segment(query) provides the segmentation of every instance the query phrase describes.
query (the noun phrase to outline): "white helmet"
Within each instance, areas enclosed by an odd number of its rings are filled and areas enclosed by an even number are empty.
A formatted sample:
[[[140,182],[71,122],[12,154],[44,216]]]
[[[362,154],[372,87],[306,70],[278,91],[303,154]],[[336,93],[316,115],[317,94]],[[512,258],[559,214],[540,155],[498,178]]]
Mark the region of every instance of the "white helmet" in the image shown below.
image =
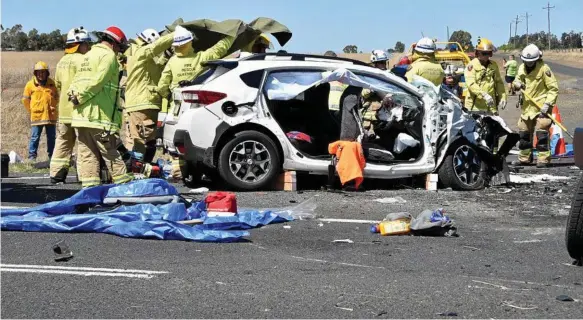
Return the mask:
[[[426,53],[431,53],[435,52],[436,48],[435,42],[432,39],[425,37],[418,41],[415,47],[415,50],[419,52]]]
[[[67,34],[66,43],[67,44],[72,44],[86,42],[90,42],[91,38],[88,32],[82,26],[80,27],[71,29]]]
[[[535,45],[534,44],[530,44],[523,49],[521,53],[521,59],[525,62],[531,62],[536,61],[542,57],[542,53],[539,48]]]
[[[177,26],[175,29],[174,35],[173,42],[172,46],[178,47],[183,45],[193,40],[194,38],[193,34],[182,26]]]
[[[373,50],[371,56],[370,61],[371,59],[371,63],[381,62],[389,60],[389,58],[387,54],[384,50],[382,50],[376,49],[378,50]]]
[[[160,35],[155,29],[149,28],[142,31],[142,32],[137,34],[138,37],[147,43],[152,43],[161,37],[160,36]]]

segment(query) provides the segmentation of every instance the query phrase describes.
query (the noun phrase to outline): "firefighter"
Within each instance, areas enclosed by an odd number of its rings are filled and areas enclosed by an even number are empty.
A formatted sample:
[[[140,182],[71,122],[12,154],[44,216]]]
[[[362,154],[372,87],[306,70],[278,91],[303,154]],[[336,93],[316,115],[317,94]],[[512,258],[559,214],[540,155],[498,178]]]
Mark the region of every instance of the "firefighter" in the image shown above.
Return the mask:
[[[204,51],[195,52],[192,46],[195,37],[190,31],[178,25],[174,31],[172,47],[174,48],[175,54],[170,58],[163,71],[156,90],[160,97],[168,97],[172,91],[178,86],[179,82],[193,80],[204,71],[202,63],[223,58],[228,52],[234,41],[234,37],[226,36],[210,48]],[[172,178],[179,181],[183,178],[184,162],[180,157],[172,156]],[[168,112],[173,112],[174,105],[171,105]],[[171,104],[172,99],[168,99]]]
[[[94,186],[101,184],[100,173],[100,158],[104,162],[112,179],[113,183],[124,183],[132,180],[132,176],[127,173],[127,169],[120,153],[117,149],[118,135],[121,124],[121,113],[119,107],[119,94],[120,66],[116,56],[118,52],[122,52],[127,43],[126,37],[122,30],[114,26],[112,26],[99,33],[100,43],[93,46],[91,50],[84,55],[76,74],[69,88],[69,99],[73,104],[72,125],[76,130],[78,145],[77,167],[83,188]]]
[[[468,90],[468,94],[465,101],[465,106],[469,111],[480,112],[492,115],[498,115],[499,109],[504,110],[507,103],[507,97],[503,80],[497,63],[490,59],[493,53],[494,47],[490,40],[482,37],[476,47],[475,53],[476,57],[468,65],[465,72],[465,79]]]
[[[67,176],[76,139],[75,130],[71,127],[73,107],[72,103],[68,99],[68,90],[77,70],[77,66],[82,59],[84,54],[89,51],[91,39],[88,32],[82,27],[72,29],[68,32],[66,42],[65,55],[61,59],[56,66],[55,82],[60,94],[58,110],[59,115],[57,127],[57,134],[54,152],[50,164],[50,177],[53,184],[65,182]]]
[[[339,117],[340,115],[339,109],[340,105],[340,100],[344,90],[349,86],[338,81],[331,81],[330,84],[330,90],[328,102],[329,106],[329,110],[332,111],[335,116]],[[323,56],[333,57],[337,57],[336,53],[332,51],[327,51]]]
[[[441,86],[442,82],[445,77],[445,73],[439,63],[436,62],[435,55],[436,46],[434,41],[429,38],[421,38],[414,47],[414,53],[411,59],[413,61],[407,69],[405,76],[409,82],[413,82],[413,76],[417,75],[422,77],[433,83],[436,86]]]
[[[533,134],[536,134],[537,140],[536,148],[538,153],[537,156],[537,167],[541,168],[549,166],[550,160],[550,137],[549,130],[552,124],[550,116],[553,107],[556,103],[558,96],[558,83],[550,68],[542,59],[542,53],[536,45],[530,44],[521,51],[521,59],[524,63],[519,67],[515,81],[512,83],[516,91],[522,90],[537,102],[530,101],[530,99],[523,97],[521,106],[521,115],[518,124],[520,138],[519,145],[519,155],[518,160],[513,162],[514,165],[523,165],[532,163],[532,140]],[[535,103],[543,104],[541,110],[537,107]]]
[[[29,152],[28,159],[34,161],[36,160],[41,135],[44,127],[47,137],[47,151],[49,159],[52,158],[55,142],[55,127],[58,116],[57,106],[59,97],[58,92],[54,80],[50,78],[49,67],[45,62],[39,61],[34,65],[33,72],[33,77],[25,86],[22,99],[21,101],[30,115],[31,125],[31,137],[29,143]]]
[[[373,134],[372,121],[376,120],[376,112],[380,109],[381,105],[382,97],[378,96],[375,92],[365,88],[362,92],[362,96],[364,101],[363,108],[365,112],[362,115],[363,121],[363,125],[365,129],[370,130],[370,133]],[[373,50],[370,59],[372,66],[380,70],[387,71],[387,64],[389,60],[388,54],[384,50],[376,49],[378,50]]]
[[[168,60],[163,53],[171,47],[173,39],[173,32],[162,37],[155,29],[147,29],[138,34],[137,44],[132,53],[128,58],[127,67],[127,80],[125,96],[125,110],[128,114],[130,134],[134,151],[143,154],[143,162],[148,163],[152,162],[156,151],[156,139],[158,115],[161,108],[162,98],[157,93],[156,89],[164,67]]]

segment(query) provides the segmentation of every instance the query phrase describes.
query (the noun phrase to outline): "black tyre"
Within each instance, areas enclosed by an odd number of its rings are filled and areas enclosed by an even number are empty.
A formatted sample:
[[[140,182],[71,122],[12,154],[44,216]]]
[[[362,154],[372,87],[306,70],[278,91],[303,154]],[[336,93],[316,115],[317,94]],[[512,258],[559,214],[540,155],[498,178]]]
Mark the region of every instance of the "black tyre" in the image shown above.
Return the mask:
[[[455,190],[478,190],[483,189],[485,185],[485,181],[484,177],[486,164],[481,160],[478,154],[473,147],[466,142],[463,142],[452,147],[443,162],[438,172],[439,179],[445,188],[450,187]]]
[[[571,203],[571,208],[569,216],[567,220],[566,233],[566,244],[569,255],[575,260],[583,259],[583,176],[579,180],[574,196]]]
[[[265,189],[273,185],[277,177],[281,170],[281,160],[275,142],[265,134],[255,131],[243,131],[236,134],[222,149],[219,155],[218,164],[218,171],[220,176],[227,184],[236,189],[248,191]]]
[[[199,167],[192,164],[192,163],[188,162],[184,168],[181,168],[182,181],[184,185],[188,188],[194,188],[200,186],[201,182],[202,174]]]

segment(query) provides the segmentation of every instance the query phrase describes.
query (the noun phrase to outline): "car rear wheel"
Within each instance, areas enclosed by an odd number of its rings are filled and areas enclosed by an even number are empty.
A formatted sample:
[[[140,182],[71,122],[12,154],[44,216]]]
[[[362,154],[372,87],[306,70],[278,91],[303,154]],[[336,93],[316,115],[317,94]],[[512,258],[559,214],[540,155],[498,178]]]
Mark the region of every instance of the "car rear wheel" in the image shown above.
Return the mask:
[[[264,189],[273,185],[281,169],[281,160],[275,142],[265,134],[255,131],[243,131],[236,134],[233,139],[226,144],[222,149],[219,155],[218,164],[218,170],[222,179],[231,186],[237,189],[249,191],[253,190]]]
[[[485,187],[485,182],[484,176],[485,172],[485,163],[480,158],[475,149],[469,144],[464,142],[455,146],[446,157],[438,173],[441,181],[444,187],[450,187],[456,190],[479,190]]]
[[[566,244],[569,255],[574,259],[579,260],[583,259],[583,176],[579,180],[571,205],[571,210],[567,220],[566,235]]]

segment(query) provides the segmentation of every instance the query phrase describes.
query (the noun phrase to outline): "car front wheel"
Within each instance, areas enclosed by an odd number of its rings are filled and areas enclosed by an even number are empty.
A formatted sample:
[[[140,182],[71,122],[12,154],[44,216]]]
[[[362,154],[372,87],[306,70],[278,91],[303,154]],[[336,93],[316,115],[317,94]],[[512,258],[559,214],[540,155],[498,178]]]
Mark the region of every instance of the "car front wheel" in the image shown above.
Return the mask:
[[[222,149],[219,155],[218,164],[218,170],[222,179],[231,186],[240,190],[250,191],[268,188],[273,185],[281,169],[281,160],[275,142],[269,137],[261,132],[253,131],[243,131],[234,135],[233,139],[228,142]]]
[[[485,182],[484,176],[485,172],[485,163],[480,158],[475,149],[470,145],[466,143],[463,143],[456,145],[446,157],[438,173],[441,181],[444,187],[450,187],[456,190],[479,190],[485,187]]]

